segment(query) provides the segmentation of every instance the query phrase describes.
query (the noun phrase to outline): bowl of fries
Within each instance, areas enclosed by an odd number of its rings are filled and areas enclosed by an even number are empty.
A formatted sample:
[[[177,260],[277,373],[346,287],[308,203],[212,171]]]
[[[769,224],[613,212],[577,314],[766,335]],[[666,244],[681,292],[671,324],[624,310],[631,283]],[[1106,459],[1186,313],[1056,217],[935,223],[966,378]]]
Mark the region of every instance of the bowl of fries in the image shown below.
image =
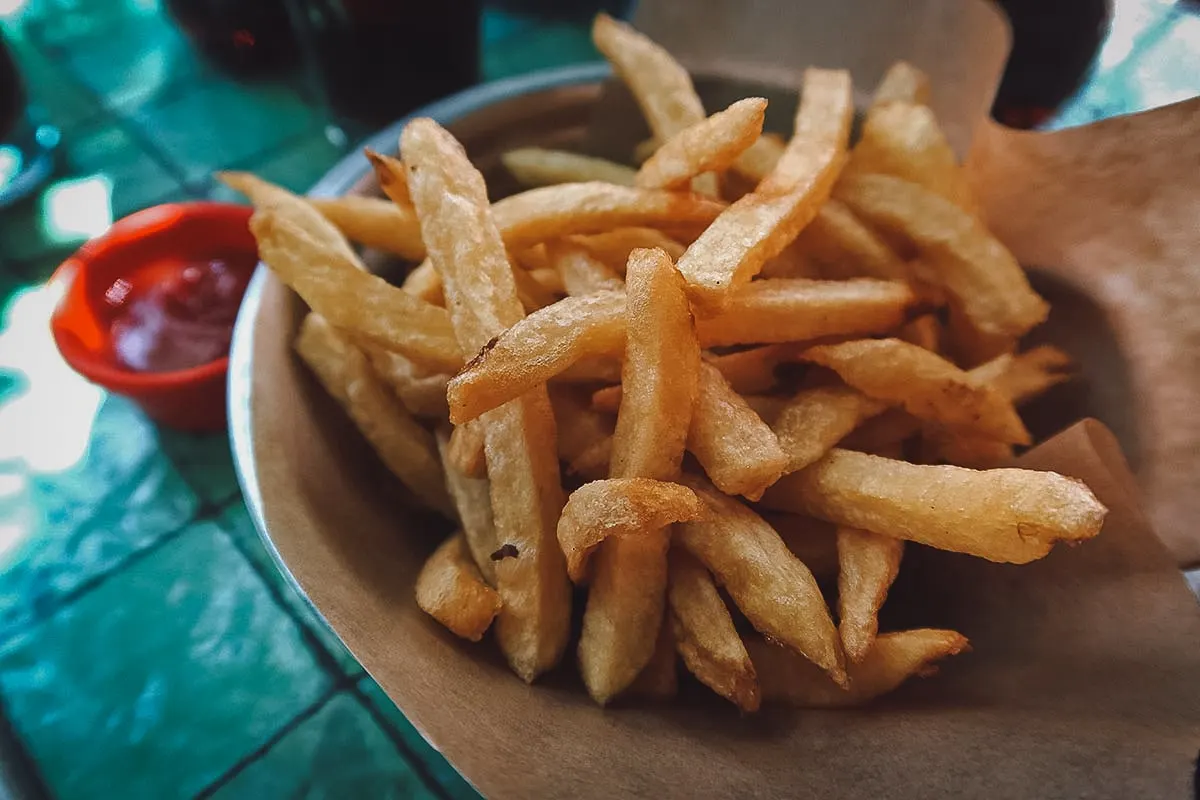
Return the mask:
[[[856,749],[905,737],[930,742],[913,700],[938,697],[938,681],[912,682],[974,646],[973,663],[1012,654],[929,609],[931,567],[1011,585],[1071,571],[1106,523],[1106,497],[1082,479],[1013,463],[1034,442],[1019,409],[1071,376],[1071,360],[1053,344],[1023,345],[1050,310],[1015,259],[979,217],[972,189],[928,104],[929,79],[910,63],[896,62],[860,109],[847,71],[807,69],[788,131],[763,131],[769,99],[750,94],[710,114],[688,73],[662,48],[626,24],[599,16],[593,38],[640,111],[652,137],[621,163],[582,152],[593,110],[610,87],[606,70],[583,67],[468,92],[394,126],[302,198],[245,173],[219,176],[254,202],[253,230],[266,268],[254,280],[239,322],[231,371],[232,438],[247,501],[279,563],[414,722],[482,790],[503,794],[569,789],[573,761],[621,760],[625,790],[691,794],[723,763],[722,793],[747,789],[758,774],[793,780],[777,749],[804,731],[822,741],[845,723],[794,709],[875,708],[895,726],[857,739]],[[671,751],[671,766],[630,769],[640,746],[651,760]],[[887,787],[886,777],[866,770],[856,788]],[[835,773],[809,785],[837,787]],[[946,682],[961,687],[952,659]]]

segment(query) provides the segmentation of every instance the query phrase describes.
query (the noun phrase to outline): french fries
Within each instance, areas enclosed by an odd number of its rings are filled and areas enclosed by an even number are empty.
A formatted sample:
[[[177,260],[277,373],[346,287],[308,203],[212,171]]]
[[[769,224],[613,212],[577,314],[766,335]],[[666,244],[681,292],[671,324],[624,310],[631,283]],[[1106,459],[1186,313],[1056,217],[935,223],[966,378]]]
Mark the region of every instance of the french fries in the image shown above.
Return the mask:
[[[478,641],[494,623],[496,643],[517,675],[530,682],[559,662],[571,635],[573,581],[586,596],[577,656],[584,685],[596,702],[675,695],[679,660],[704,684],[748,713],[771,700],[815,708],[865,705],[968,646],[954,631],[922,629],[880,634],[878,615],[901,565],[906,540],[1004,563],[1025,563],[1098,534],[1108,512],[1085,485],[1058,474],[1015,469],[967,469],[1005,462],[1031,438],[1014,408],[1070,377],[1070,358],[1052,346],[1019,351],[1016,342],[1048,313],[1014,259],[979,220],[962,171],[928,107],[928,79],[903,61],[888,69],[865,116],[861,141],[848,148],[852,90],[845,71],[809,69],[790,139],[762,133],[766,100],[748,97],[707,118],[687,72],[666,51],[628,26],[600,14],[592,31],[597,46],[628,85],[653,133],[640,170],[574,153],[527,148],[503,154],[503,164],[527,190],[490,203],[483,180],[455,139],[430,119],[411,120],[401,133],[401,158],[367,151],[386,199],[304,199],[243,172],[220,176],[257,206],[251,225],[266,264],[310,307],[294,345],[298,354],[413,496],[452,519],[458,530],[429,557],[414,586],[419,607],[459,636]],[[350,240],[408,260],[411,269],[398,289],[369,273]],[[837,627],[818,583],[837,595]]]
[[[417,577],[415,592],[419,607],[458,636],[473,641],[480,640],[502,607],[500,598],[496,591],[484,583],[470,555],[463,535],[457,532],[444,542],[425,563]]]
[[[911,677],[932,675],[937,672],[936,662],[969,649],[967,638],[953,631],[930,629],[919,629],[880,635],[862,661],[848,666],[849,689],[841,688],[813,665],[784,648],[760,639],[749,640],[747,646],[757,670],[764,699],[780,701],[789,705],[812,708],[840,708],[864,705],[895,689]]]
[[[1013,469],[979,471],[953,466],[924,466],[836,448],[810,467],[784,477],[769,490],[763,500],[768,507],[816,516],[843,525],[1000,562],[1023,564],[1046,556],[1057,541],[1080,542],[1098,534],[1107,511],[1083,483],[1055,473]]]
[[[697,388],[700,352],[681,276],[663,250],[645,249],[630,254],[627,275],[626,315],[629,332],[622,375],[623,393],[611,450],[610,473],[613,478],[645,477],[668,482],[678,478]],[[652,656],[663,617],[667,576],[666,554],[671,532],[664,527],[645,531],[641,536],[610,539],[601,546],[585,611],[579,649],[579,663],[584,682],[594,699],[603,705],[630,685]]]
[[[774,529],[747,507],[692,476],[683,479],[709,507],[706,519],[677,526],[678,543],[704,563],[758,631],[796,651],[828,673],[835,683],[844,684],[846,679],[843,655],[837,633],[812,572],[790,552]]]
[[[484,420],[486,451],[499,558],[495,566],[497,588],[502,604],[496,626],[497,639],[513,670],[528,682],[558,662],[569,634],[570,596],[564,560],[556,538],[557,521],[564,503],[558,467],[553,418],[545,388],[532,390],[489,414]],[[442,280],[454,322],[454,332],[464,350],[475,351],[523,316],[504,245],[492,217],[482,176],[471,165],[458,142],[432,120],[418,118],[405,127],[400,142],[408,170],[408,183],[429,255]]]
[[[625,186],[633,186],[635,171],[628,167],[606,160],[564,151],[538,148],[522,148],[504,153],[501,158],[506,169],[524,186],[533,187],[570,183],[597,181]]]

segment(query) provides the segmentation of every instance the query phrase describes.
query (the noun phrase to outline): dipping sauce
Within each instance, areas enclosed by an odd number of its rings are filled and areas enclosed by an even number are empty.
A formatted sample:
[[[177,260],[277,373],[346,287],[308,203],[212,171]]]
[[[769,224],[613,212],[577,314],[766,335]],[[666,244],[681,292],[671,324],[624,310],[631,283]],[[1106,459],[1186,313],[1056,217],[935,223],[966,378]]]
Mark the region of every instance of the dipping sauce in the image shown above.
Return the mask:
[[[235,320],[253,265],[238,264],[235,259],[214,259],[201,262],[157,262],[113,282],[105,292],[105,300],[112,309],[110,336],[113,357],[117,364],[127,369],[142,372],[169,372],[200,366],[228,355]]]

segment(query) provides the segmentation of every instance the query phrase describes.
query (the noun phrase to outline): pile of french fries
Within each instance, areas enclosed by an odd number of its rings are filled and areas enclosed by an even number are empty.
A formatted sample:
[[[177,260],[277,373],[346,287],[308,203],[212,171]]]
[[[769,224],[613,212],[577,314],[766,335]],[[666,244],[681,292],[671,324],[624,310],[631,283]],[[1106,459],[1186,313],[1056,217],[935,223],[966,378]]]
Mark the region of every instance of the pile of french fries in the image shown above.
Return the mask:
[[[851,149],[852,85],[845,71],[808,69],[790,140],[762,133],[766,100],[749,97],[707,117],[687,73],[667,52],[628,26],[602,15],[594,22],[594,41],[636,98],[653,134],[637,169],[571,153],[527,149],[508,153],[505,166],[531,189],[490,204],[483,179],[454,137],[430,119],[414,119],[402,132],[399,158],[368,152],[386,198],[302,199],[247,174],[222,175],[257,206],[251,223],[263,261],[311,307],[295,342],[299,355],[414,496],[460,526],[429,558],[415,586],[419,606],[460,637],[478,641],[489,628],[514,671],[528,682],[560,663],[571,636],[572,584],[588,589],[577,651],[581,678],[596,701],[675,694],[679,660],[702,683],[748,712],[766,700],[825,707],[862,705],[968,646],[957,631],[922,629],[879,634],[877,618],[909,542],[1017,565],[1041,558],[1059,541],[1075,543],[1098,534],[1107,512],[1084,484],[1054,473],[995,467],[1032,442],[1015,407],[1069,376],[1070,361],[1052,346],[1018,352],[1017,342],[1049,312],[1014,259],[979,219],[970,188],[929,107],[927,78],[912,66],[897,62],[882,80]],[[389,252],[414,265],[400,288],[368,272],[348,240]],[[836,585],[835,616],[820,584]]]

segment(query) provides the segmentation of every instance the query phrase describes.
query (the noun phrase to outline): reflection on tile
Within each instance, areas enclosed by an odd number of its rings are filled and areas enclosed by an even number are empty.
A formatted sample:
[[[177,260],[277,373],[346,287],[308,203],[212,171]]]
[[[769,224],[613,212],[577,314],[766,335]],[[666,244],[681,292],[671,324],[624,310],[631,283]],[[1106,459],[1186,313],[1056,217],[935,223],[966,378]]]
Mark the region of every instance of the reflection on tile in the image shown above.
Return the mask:
[[[133,117],[144,134],[153,139],[184,172],[188,181],[205,180],[213,170],[243,162],[270,151],[318,127],[316,117],[295,89],[279,83],[248,84],[240,85],[225,81],[219,81],[164,103],[136,111]]]
[[[348,693],[341,693],[332,698],[319,712],[287,734],[259,760],[250,765],[214,795],[218,798],[272,798],[295,797],[326,798],[430,798],[435,797],[397,751],[391,740],[354,696]]]
[[[79,462],[60,471],[40,469],[25,462],[7,462],[0,470],[0,480],[10,488],[9,493],[0,492],[0,519],[7,520],[8,535],[0,545],[0,641],[35,620],[45,617],[61,604],[63,596],[113,569],[134,553],[183,526],[196,514],[197,498],[168,461],[155,449],[153,427],[125,400],[110,398],[100,409],[89,429],[80,429],[87,443]],[[71,447],[69,426],[60,424],[57,434],[49,429],[29,431],[28,439],[35,444]],[[8,397],[0,411],[0,422],[9,418],[6,412],[15,398]]]
[[[297,628],[272,601],[258,577],[228,540],[209,525],[199,525],[79,599],[47,623],[0,652],[0,690],[13,723],[58,798],[109,796],[127,798],[188,797],[209,784],[319,698],[330,682],[301,641]]]
[[[376,683],[368,676],[359,681],[359,688],[367,699],[388,721],[394,728],[405,744],[407,749],[425,765],[428,772],[450,797],[465,800],[474,800],[480,796],[470,785],[445,759],[436,749],[432,747],[410,723]]]
[[[193,434],[158,428],[157,433],[160,446],[167,457],[175,466],[185,481],[203,502],[211,506],[223,506],[238,495],[238,486],[231,455],[228,437],[226,433]]]
[[[317,131],[271,155],[267,160],[242,166],[263,178],[298,193],[304,193],[349,151],[345,136],[335,131],[331,137],[324,131]],[[209,196],[212,200],[246,203],[244,196],[215,181]],[[330,142],[331,138],[337,139],[337,144]]]
[[[220,526],[238,541],[239,546],[276,590],[284,605],[315,637],[319,643],[333,658],[344,673],[353,677],[364,673],[361,666],[325,621],[282,573],[262,542],[245,506],[240,502],[235,502],[221,514],[217,521]]]
[[[581,24],[557,23],[542,25],[537,29],[495,43],[486,48],[482,56],[482,73],[487,81],[516,75],[540,69],[576,63],[598,60],[599,56],[592,43],[588,27]]]

